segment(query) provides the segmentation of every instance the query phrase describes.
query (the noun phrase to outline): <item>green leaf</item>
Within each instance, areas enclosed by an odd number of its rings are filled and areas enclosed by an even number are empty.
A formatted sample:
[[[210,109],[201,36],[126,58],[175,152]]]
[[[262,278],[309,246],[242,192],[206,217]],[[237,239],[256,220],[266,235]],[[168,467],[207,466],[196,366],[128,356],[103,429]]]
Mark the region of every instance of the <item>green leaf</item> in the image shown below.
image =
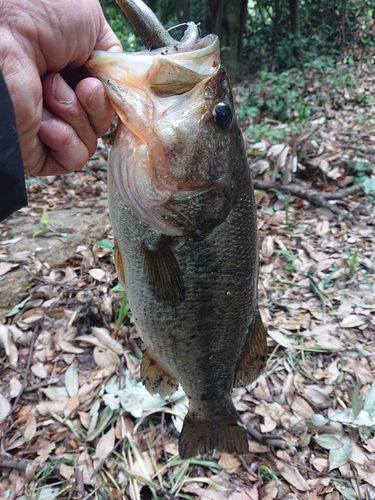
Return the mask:
[[[354,389],[352,398],[353,398],[352,404],[352,408],[353,414],[354,419],[357,418],[360,412],[364,407],[364,402],[359,393],[361,388],[361,383],[357,383]]]
[[[347,483],[340,483],[336,481],[333,482],[333,483],[335,487],[341,494],[346,500],[357,500],[357,495],[355,491],[352,487],[348,486],[347,487]]]
[[[59,497],[62,490],[58,487],[54,487],[44,486],[39,490],[38,497],[37,495],[38,500],[51,500]]]
[[[332,434],[322,434],[315,437],[314,438],[314,439],[318,445],[325,449],[330,450],[335,449],[339,449],[342,445],[339,438]]]
[[[340,448],[330,449],[328,461],[329,461],[329,469],[330,471],[343,465],[348,462],[350,458],[353,451],[353,445],[349,437],[343,435],[340,439],[341,444]]]
[[[113,241],[105,240],[101,240],[99,241],[93,243],[93,244],[99,247],[112,252],[114,251],[114,243]]]
[[[124,288],[121,283],[119,283],[110,290],[113,292],[123,292],[125,291]]]
[[[311,417],[311,423],[316,427],[322,427],[328,423],[329,421],[328,419],[319,414],[316,414]]]
[[[371,428],[370,428],[366,426],[359,426],[358,429],[359,435],[362,440],[366,440],[367,439],[371,436],[372,432]]]
[[[43,226],[40,227],[35,231],[34,232],[32,235],[33,238],[38,236],[40,234],[44,232],[46,228]]]
[[[43,210],[41,219],[41,223],[45,228],[49,223],[49,216],[46,210],[44,208]]]
[[[87,441],[91,441],[97,437],[102,431],[104,431],[111,419],[113,414],[113,411],[107,405],[103,411],[100,416],[97,426],[91,431],[93,432],[88,432],[86,439]]]
[[[375,414],[375,381],[374,381],[371,387],[366,391],[365,400],[363,406],[363,410],[364,410],[371,414]]]
[[[10,312],[5,315],[8,317],[13,316],[19,313],[27,302],[31,299],[31,295],[28,296],[28,297],[13,307]]]
[[[370,179],[372,178],[367,177],[364,182],[363,188],[366,195],[367,194],[375,194],[375,179]]]

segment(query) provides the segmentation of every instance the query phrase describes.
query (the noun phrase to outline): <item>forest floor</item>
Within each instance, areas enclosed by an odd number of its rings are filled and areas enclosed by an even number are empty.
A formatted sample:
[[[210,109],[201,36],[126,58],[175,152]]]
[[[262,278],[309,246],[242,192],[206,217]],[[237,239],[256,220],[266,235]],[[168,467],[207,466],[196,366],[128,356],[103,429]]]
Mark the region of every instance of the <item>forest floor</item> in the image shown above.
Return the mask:
[[[348,188],[358,181],[364,182],[364,190],[328,202],[342,213],[334,214],[325,206],[315,206],[304,199],[275,190],[257,189],[260,253],[259,307],[268,332],[269,359],[265,371],[254,384],[233,394],[233,399],[245,425],[255,428],[264,439],[261,444],[249,435],[249,453],[241,457],[219,453],[184,461],[178,457],[178,431],[186,408],[183,395],[178,394],[169,401],[149,396],[139,382],[140,341],[118,287],[112,255],[113,238],[107,213],[106,188],[107,139],[100,141],[98,152],[85,169],[70,176],[28,180],[29,205],[0,225],[0,442],[0,499],[143,499],[262,500],[285,499],[336,500],[375,499],[375,205],[373,183],[375,176],[375,101],[360,102],[342,89],[341,105],[327,105],[306,119],[299,133],[287,125],[272,121],[266,126],[251,120],[243,126],[255,179],[265,182],[291,182],[305,192],[312,188],[323,194]],[[375,96],[375,75],[362,66],[359,93]],[[236,87],[236,100],[241,103],[251,89],[250,83]]]

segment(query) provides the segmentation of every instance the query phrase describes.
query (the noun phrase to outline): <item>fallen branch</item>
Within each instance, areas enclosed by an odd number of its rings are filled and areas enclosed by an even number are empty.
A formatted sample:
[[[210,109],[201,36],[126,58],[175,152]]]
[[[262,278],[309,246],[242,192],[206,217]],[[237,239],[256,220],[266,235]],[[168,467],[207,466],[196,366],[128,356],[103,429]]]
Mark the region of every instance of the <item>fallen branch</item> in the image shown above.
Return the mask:
[[[33,465],[33,461],[28,459],[18,459],[8,455],[0,455],[0,468],[4,468],[3,467],[17,470],[22,471],[26,470],[32,463]]]
[[[274,435],[263,434],[254,428],[249,426],[245,426],[245,429],[249,436],[250,436],[254,439],[259,443],[264,445],[268,444],[273,447],[280,449],[284,449],[288,447],[286,443],[281,439],[278,436]]]
[[[294,184],[282,184],[258,180],[254,179],[253,184],[254,188],[264,190],[275,190],[304,199],[316,206],[328,208],[331,212],[348,220],[353,223],[356,223],[357,219],[348,213],[329,203],[329,200],[338,200],[359,192],[363,189],[363,183],[347,188],[333,192],[323,192],[313,189],[304,189]]]

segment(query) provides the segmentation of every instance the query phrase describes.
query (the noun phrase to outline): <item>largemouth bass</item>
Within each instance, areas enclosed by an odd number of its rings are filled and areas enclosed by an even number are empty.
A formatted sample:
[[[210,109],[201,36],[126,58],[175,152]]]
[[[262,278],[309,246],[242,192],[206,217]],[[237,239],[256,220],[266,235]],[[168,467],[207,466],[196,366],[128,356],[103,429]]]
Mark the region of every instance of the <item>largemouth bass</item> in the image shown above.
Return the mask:
[[[119,118],[108,165],[108,189],[110,213],[115,239],[116,271],[126,291],[137,329],[146,347],[141,365],[141,377],[147,389],[162,396],[173,394],[180,382],[189,400],[189,408],[180,437],[179,452],[182,459],[215,450],[231,453],[247,453],[248,447],[246,431],[231,399],[232,387],[248,385],[259,375],[266,361],[266,334],[257,306],[258,254],[256,209],[249,166],[241,132],[237,122],[231,90],[227,75],[220,63],[219,39],[213,34],[198,40],[193,27],[181,42],[171,42],[155,16],[146,9],[135,16],[148,22],[139,29],[153,50],[133,53],[94,52],[86,65],[90,73],[102,81]],[[138,1],[125,3],[145,5]]]

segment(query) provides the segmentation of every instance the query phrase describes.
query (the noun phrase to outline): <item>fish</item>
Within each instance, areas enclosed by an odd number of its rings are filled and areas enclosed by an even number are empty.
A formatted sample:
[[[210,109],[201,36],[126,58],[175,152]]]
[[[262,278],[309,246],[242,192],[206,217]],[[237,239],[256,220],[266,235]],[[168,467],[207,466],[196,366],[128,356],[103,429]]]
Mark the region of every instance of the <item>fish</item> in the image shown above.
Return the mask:
[[[244,141],[236,116],[233,97],[227,73],[220,63],[220,44],[217,36],[212,33],[200,39],[196,25],[188,27],[181,41],[171,38],[152,11],[140,1],[121,0],[133,13],[133,22],[149,50],[132,53],[93,52],[85,66],[90,74],[101,80],[119,119],[108,162],[108,203],[115,240],[115,263],[118,276],[126,291],[136,328],[145,346],[141,367],[141,379],[149,392],[164,397],[172,395],[181,385],[190,403],[179,439],[179,456],[184,459],[216,450],[233,454],[248,453],[247,432],[231,398],[233,387],[246,387],[257,378],[265,366],[267,355],[266,331],[258,309],[257,292],[259,266],[256,204]],[[141,9],[134,12],[133,4]]]

